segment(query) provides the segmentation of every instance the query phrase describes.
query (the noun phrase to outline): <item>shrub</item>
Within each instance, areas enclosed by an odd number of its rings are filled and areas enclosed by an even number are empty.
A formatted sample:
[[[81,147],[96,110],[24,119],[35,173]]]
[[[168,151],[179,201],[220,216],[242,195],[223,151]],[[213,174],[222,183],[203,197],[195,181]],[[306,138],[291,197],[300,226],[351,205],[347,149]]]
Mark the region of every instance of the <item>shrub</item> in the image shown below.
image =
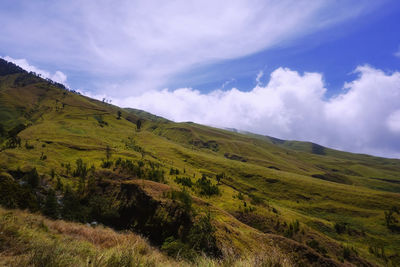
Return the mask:
[[[26,185],[21,185],[12,178],[10,177],[0,176],[0,204],[5,207],[9,208],[13,208],[28,209],[31,211],[38,211],[40,203],[33,192],[31,187]]]
[[[216,229],[211,223],[211,214],[208,212],[205,216],[201,216],[197,222],[193,226],[190,230],[188,237],[188,242],[192,249],[199,252],[203,252],[211,256],[217,257],[221,255],[221,253],[216,244],[216,240],[215,233]]]
[[[73,221],[85,222],[88,220],[90,211],[89,209],[80,203],[80,199],[78,194],[72,190],[69,186],[67,186],[62,199],[62,211],[61,213],[63,218]]]
[[[46,160],[47,158],[47,156],[43,153],[45,152],[41,152],[40,160]]]
[[[253,194],[249,194],[249,196],[251,199],[251,204],[256,205],[262,205],[264,204],[264,200],[261,198]]]
[[[190,246],[182,242],[182,241],[171,236],[171,237],[166,238],[161,247],[161,250],[167,253],[167,255],[176,258],[182,258],[190,260],[193,260],[196,256],[196,254],[194,250],[190,248]]]
[[[184,186],[189,187],[191,188],[193,185],[193,183],[191,179],[189,178],[191,177],[176,177],[175,180],[175,182]]]
[[[217,182],[219,185],[221,181],[224,177],[225,179],[225,174],[223,173],[218,174],[216,176]]]
[[[25,148],[28,150],[34,149],[34,146],[28,143],[28,141],[26,141],[25,144]]]
[[[118,158],[115,162],[115,168],[117,168],[123,173],[141,178],[144,176],[144,170],[141,168],[145,165],[144,164],[142,161],[138,161],[136,165],[133,161],[127,159],[125,160],[120,159],[122,158]]]
[[[207,179],[205,175],[203,174],[202,178],[198,179],[196,182],[196,186],[199,190],[199,194],[208,196],[217,195],[220,193],[218,186],[212,184],[211,181],[212,180]]]
[[[299,233],[298,232],[300,229],[299,221],[297,219],[296,221],[289,223],[288,228],[285,232],[285,236],[290,238],[294,235],[293,234]]]
[[[341,234],[345,232],[347,227],[347,224],[342,222],[338,222],[340,223],[335,223],[334,227],[335,231],[339,234]]]
[[[36,168],[33,168],[32,170],[27,173],[26,172],[25,178],[27,182],[32,188],[36,188],[39,185],[40,179],[38,174]]]
[[[351,254],[351,250],[350,248],[345,246],[344,248],[343,246],[343,258],[345,259],[349,259]]]
[[[21,138],[18,136],[11,136],[7,141],[5,145],[6,148],[16,148],[18,145],[20,148],[21,144]]]
[[[184,206],[184,208],[186,212],[190,212],[192,209],[192,198],[189,193],[185,190],[179,191],[173,190],[168,193],[168,197],[172,199],[173,200],[177,200],[181,202]]]
[[[111,168],[113,164],[113,161],[105,160],[103,158],[101,165],[102,168]]]
[[[163,182],[165,181],[164,172],[163,170],[155,169],[150,169],[147,173],[147,177],[145,177],[149,180],[157,182]]]
[[[79,158],[79,159],[76,160],[76,168],[73,172],[73,176],[76,177],[86,178],[88,171],[87,164],[83,162],[83,160]]]
[[[50,174],[52,181],[54,179],[56,174],[55,175],[55,170],[53,169],[52,168]]]
[[[62,190],[63,189],[63,185],[60,178],[61,177],[57,177],[56,191],[57,190]]]
[[[179,173],[180,173],[178,169],[175,169],[171,167],[170,170],[169,174],[172,175],[179,175]]]
[[[392,231],[393,232],[399,232],[400,230],[400,226],[398,223],[399,220],[395,214],[400,215],[400,211],[398,207],[394,206],[389,210],[384,212],[385,218],[385,223],[388,229]]]
[[[312,241],[307,241],[307,245],[312,248],[318,252],[322,254],[326,254],[327,252],[325,248],[321,246],[320,245],[318,241],[316,240],[310,240]]]
[[[106,148],[105,153],[106,151],[106,157],[107,161],[109,161],[112,155],[111,149],[110,146],[107,145]]]
[[[43,211],[44,215],[54,219],[58,219],[59,217],[59,205],[57,201],[56,195],[54,191],[55,190],[50,189],[49,192],[47,192],[45,203]]]

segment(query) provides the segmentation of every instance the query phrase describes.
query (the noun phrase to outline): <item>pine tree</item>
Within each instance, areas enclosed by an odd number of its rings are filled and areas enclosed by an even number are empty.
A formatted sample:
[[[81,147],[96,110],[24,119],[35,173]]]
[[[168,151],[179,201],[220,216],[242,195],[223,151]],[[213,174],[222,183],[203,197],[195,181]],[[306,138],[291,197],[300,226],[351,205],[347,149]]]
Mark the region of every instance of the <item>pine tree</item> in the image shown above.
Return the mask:
[[[59,205],[57,201],[56,195],[54,190],[50,189],[46,197],[43,213],[47,216],[54,219],[58,219],[59,215]]]

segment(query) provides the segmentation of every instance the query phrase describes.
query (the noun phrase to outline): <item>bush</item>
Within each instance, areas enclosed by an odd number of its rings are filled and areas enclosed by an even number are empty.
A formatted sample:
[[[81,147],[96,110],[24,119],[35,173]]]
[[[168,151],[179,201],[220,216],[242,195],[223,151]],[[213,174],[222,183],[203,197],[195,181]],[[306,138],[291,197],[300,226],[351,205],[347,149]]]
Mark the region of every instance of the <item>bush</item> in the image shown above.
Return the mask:
[[[190,246],[182,242],[182,241],[171,236],[171,237],[166,238],[164,242],[161,247],[161,250],[165,252],[169,256],[176,258],[182,258],[190,260],[193,260],[196,256],[196,254],[194,250],[190,248]]]
[[[312,248],[318,252],[322,254],[326,254],[327,252],[325,248],[321,246],[320,245],[318,241],[316,240],[312,240],[307,242],[307,245]]]
[[[102,160],[101,167],[104,168],[111,168],[113,164],[113,161],[106,160]]]
[[[89,209],[80,203],[80,199],[78,194],[72,190],[69,186],[67,186],[62,199],[62,211],[61,213],[63,218],[72,221],[86,222],[88,220],[90,211]]]
[[[251,199],[251,204],[256,205],[264,205],[264,200],[261,198],[253,194],[249,194],[249,196]]]
[[[211,181],[212,180],[207,179],[205,175],[203,174],[202,178],[198,179],[196,182],[196,186],[199,190],[199,194],[208,196],[217,195],[220,193],[218,186],[212,184]]]
[[[115,168],[119,169],[119,171],[128,175],[136,176],[136,177],[140,178],[144,177],[144,170],[141,168],[145,165],[144,164],[142,161],[138,161],[136,165],[132,160],[125,159],[127,160],[121,160],[123,159],[119,158],[115,161]]]
[[[217,257],[221,255],[220,251],[216,244],[216,240],[215,233],[216,229],[211,223],[211,214],[209,213],[205,216],[201,216],[197,222],[193,226],[190,230],[188,237],[188,242],[191,248],[199,252],[203,252],[210,256]]]
[[[175,182],[184,186],[189,187],[191,188],[193,185],[193,183],[191,179],[189,178],[191,177],[176,177],[175,180]]]
[[[347,224],[342,222],[338,222],[340,223],[335,223],[334,227],[335,231],[339,234],[341,234],[345,232],[347,227]]]
[[[79,159],[76,160],[76,168],[73,172],[73,176],[76,177],[86,178],[88,171],[87,164],[83,162],[83,160],[79,158]]]
[[[168,193],[168,197],[172,199],[173,200],[177,200],[181,202],[184,206],[184,208],[186,212],[190,212],[192,209],[192,198],[189,193],[185,190],[179,191],[173,190],[169,192]]]
[[[163,182],[165,181],[164,172],[163,170],[150,170],[146,178],[149,180],[157,182]]]
[[[58,219],[59,217],[59,205],[57,201],[56,195],[54,190],[50,189],[49,192],[47,192],[45,203],[43,211],[44,215],[45,215],[53,219]]]
[[[345,259],[349,259],[351,254],[351,250],[350,248],[345,246],[343,249],[343,258]]]
[[[28,141],[26,141],[25,144],[25,148],[28,150],[34,149],[34,146],[28,143]]]
[[[40,179],[38,174],[36,168],[33,168],[32,170],[25,174],[25,177],[24,177],[27,182],[32,188],[36,188],[39,185]]]
[[[13,208],[28,209],[31,211],[37,211],[39,208],[39,202],[32,190],[31,186],[21,185],[12,178],[10,177],[0,176],[0,204],[7,208]]]
[[[179,175],[179,173],[180,173],[178,169],[170,168],[170,170],[169,174],[172,175]]]

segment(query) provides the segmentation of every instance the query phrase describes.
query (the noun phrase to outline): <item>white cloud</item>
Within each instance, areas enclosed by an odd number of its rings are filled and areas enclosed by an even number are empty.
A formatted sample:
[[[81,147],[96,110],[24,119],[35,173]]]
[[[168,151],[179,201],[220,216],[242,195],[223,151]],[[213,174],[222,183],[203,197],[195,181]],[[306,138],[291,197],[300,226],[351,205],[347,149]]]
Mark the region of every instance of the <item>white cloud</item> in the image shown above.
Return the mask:
[[[394,56],[400,58],[400,45],[398,49],[394,54]]]
[[[11,57],[7,56],[3,57],[2,58],[19,66],[25,70],[29,72],[34,72],[44,78],[48,78],[54,81],[62,84],[67,85],[67,77],[63,72],[59,71],[57,71],[53,74],[45,70],[40,69],[32,65],[30,65],[26,59],[15,59]]]
[[[5,0],[0,2],[0,45],[8,49],[10,55],[21,55],[37,62],[57,63],[61,68],[85,72],[106,79],[108,83],[119,83],[118,93],[102,83],[105,92],[111,94],[137,95],[149,89],[160,89],[175,75],[192,67],[213,62],[241,57],[272,47],[290,42],[299,37],[309,34],[369,12],[376,5],[378,1],[334,0],[292,0],[244,1],[236,0],[227,2],[210,0],[198,1],[183,0],[173,1],[119,1],[117,5],[112,1],[105,0],[37,1],[21,1],[17,6],[13,0]],[[1,8],[3,2],[5,7]]]
[[[324,86],[322,75],[318,73],[307,73],[301,74],[286,68],[279,68],[272,73],[269,83],[264,87],[258,85],[252,90],[248,92],[243,92],[233,88],[227,91],[218,90],[205,94],[190,88],[183,88],[175,90],[150,91],[136,97],[131,97],[124,99],[115,99],[114,103],[121,105],[142,109],[176,121],[192,121],[204,124],[241,129],[287,139],[312,141],[328,146],[350,151],[400,157],[400,93],[400,72],[387,74],[380,70],[367,66],[360,66],[356,70],[360,77],[349,83],[345,84],[345,91],[327,100],[325,94],[327,90]]]
[[[221,89],[224,89],[228,85],[236,81],[236,79],[232,78],[226,81],[222,84]]]
[[[264,73],[262,70],[260,70],[257,75],[256,77],[256,81],[257,85],[261,85],[261,78],[263,77]]]
[[[400,133],[400,110],[397,110],[390,114],[390,115],[387,120],[387,124],[390,130],[395,133]]]

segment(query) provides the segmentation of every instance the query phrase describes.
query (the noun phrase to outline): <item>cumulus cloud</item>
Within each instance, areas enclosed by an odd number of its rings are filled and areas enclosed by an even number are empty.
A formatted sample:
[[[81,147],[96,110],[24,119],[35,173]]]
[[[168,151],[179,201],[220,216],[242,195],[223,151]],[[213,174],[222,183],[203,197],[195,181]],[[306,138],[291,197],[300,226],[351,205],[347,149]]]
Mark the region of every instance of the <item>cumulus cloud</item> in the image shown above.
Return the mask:
[[[396,72],[389,74],[369,66],[360,66],[356,70],[359,76],[351,82],[345,84],[342,93],[327,99],[322,75],[318,73],[306,73],[302,74],[286,68],[279,68],[271,73],[270,81],[264,87],[259,85],[248,92],[243,92],[233,88],[227,91],[219,90],[204,94],[197,90],[190,88],[182,88],[174,90],[150,91],[136,97],[131,97],[113,101],[120,105],[139,108],[176,121],[192,121],[204,124],[241,129],[286,139],[312,141],[328,146],[349,151],[367,153],[384,156],[400,157],[400,93],[400,73]]]
[[[394,54],[394,56],[400,58],[400,47],[399,45],[398,49]]]
[[[28,63],[29,62],[25,59],[15,59],[11,57],[7,56],[3,57],[2,58],[19,66],[25,70],[29,72],[34,72],[38,74],[42,77],[44,78],[48,78],[54,81],[62,84],[67,85],[67,76],[62,72],[57,70],[54,74],[53,72],[53,74],[45,70],[40,69]]]
[[[388,127],[392,132],[396,133],[400,133],[400,110],[397,110],[390,114],[390,115],[387,119],[387,123]]]
[[[256,77],[256,81],[257,85],[261,85],[261,79],[264,75],[264,72],[261,70],[260,70],[257,75]]]
[[[241,57],[276,46],[289,43],[297,38],[323,29],[366,13],[373,9],[379,1],[335,0],[321,0],[309,1],[305,0],[229,1],[229,5],[224,1],[205,0],[201,1],[180,0],[176,1],[117,1],[102,0],[40,1],[22,0],[17,3],[13,0],[3,0],[0,4],[0,47],[7,47],[9,55],[21,55],[37,62],[55,62],[64,69],[72,69],[94,75],[96,80],[105,78],[108,83],[117,83],[120,89],[116,92],[104,84],[99,85],[105,93],[123,95],[139,94],[148,89],[160,89],[174,76],[192,67],[213,62]]]

